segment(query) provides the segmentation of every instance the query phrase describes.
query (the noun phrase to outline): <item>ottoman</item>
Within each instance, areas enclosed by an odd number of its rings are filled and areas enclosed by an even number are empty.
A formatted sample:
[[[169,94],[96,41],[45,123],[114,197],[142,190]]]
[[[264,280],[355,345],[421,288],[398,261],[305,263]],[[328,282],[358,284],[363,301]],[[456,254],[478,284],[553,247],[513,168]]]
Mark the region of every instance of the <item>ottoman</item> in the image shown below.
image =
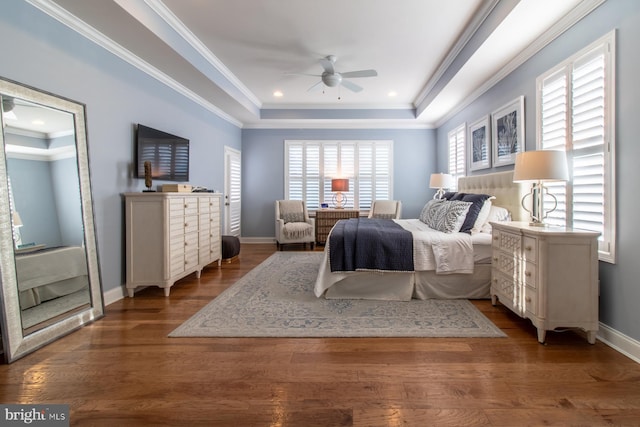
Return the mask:
[[[240,242],[238,237],[234,236],[226,235],[221,236],[222,244],[222,261],[229,263],[233,261],[238,257],[240,250]]]

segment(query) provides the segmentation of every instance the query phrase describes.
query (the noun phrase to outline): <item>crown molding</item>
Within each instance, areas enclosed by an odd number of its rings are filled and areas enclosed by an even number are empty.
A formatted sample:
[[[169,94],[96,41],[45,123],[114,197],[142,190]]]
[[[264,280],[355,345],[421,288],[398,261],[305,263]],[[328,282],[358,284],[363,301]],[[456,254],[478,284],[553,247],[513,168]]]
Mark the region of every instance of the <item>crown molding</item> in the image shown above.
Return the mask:
[[[432,90],[449,68],[486,19],[491,13],[500,0],[486,0],[481,6],[479,12],[474,17],[463,33],[456,42],[454,46],[449,52],[438,68],[418,95],[414,102],[414,108],[417,108],[421,105]]]
[[[242,127],[242,123],[173,79],[95,29],[50,0],[25,0],[30,4],[89,40],[167,86],[224,120],[238,127]]]
[[[270,120],[264,119],[259,122],[249,123],[245,123],[242,129],[340,129],[358,129],[362,130],[373,129],[416,130],[414,129],[434,129],[433,125],[412,120],[381,120],[377,119],[351,120],[344,120],[338,121],[329,119],[327,120],[306,120],[302,121],[288,120]]]
[[[262,106],[261,101],[219,60],[194,33],[190,31],[186,25],[168,8],[159,0],[144,0],[145,3],[159,16],[178,34],[203,58],[214,68],[219,72],[259,110]]]
[[[436,128],[441,126],[502,80],[570,28],[606,1],[607,0],[584,0],[553,25],[542,35],[528,46],[488,80],[471,93],[465,100],[438,120],[435,124]]]

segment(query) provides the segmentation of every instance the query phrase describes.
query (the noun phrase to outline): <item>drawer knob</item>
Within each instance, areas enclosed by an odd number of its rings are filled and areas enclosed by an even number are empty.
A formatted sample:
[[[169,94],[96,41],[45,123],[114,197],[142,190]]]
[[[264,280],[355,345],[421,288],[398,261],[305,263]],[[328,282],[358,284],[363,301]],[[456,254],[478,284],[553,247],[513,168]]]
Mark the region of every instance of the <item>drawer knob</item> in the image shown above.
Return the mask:
[[[497,261],[496,262],[498,261],[498,257],[493,257],[493,261]]]
[[[530,277],[532,276],[532,273],[529,271],[525,271],[525,276]]]
[[[492,239],[497,241],[498,240],[498,236],[497,235],[493,237],[494,238]]]
[[[526,297],[525,300],[527,303],[531,303],[532,302],[532,298],[530,297]]]
[[[525,249],[526,251],[530,251],[532,250],[532,246],[526,246]]]
[[[187,208],[189,206],[186,204],[184,204],[184,208]]]

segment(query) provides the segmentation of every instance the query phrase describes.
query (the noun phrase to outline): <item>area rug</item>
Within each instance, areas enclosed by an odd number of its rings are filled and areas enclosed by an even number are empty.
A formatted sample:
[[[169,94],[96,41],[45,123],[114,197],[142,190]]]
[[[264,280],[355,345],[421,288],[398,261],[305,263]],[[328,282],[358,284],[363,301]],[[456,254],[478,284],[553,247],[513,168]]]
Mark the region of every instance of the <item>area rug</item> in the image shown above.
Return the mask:
[[[491,322],[469,300],[412,300],[407,302],[358,300],[330,300],[315,297],[313,290],[319,266],[323,254],[318,252],[277,252],[244,276],[171,333],[169,337],[505,337],[504,333]]]

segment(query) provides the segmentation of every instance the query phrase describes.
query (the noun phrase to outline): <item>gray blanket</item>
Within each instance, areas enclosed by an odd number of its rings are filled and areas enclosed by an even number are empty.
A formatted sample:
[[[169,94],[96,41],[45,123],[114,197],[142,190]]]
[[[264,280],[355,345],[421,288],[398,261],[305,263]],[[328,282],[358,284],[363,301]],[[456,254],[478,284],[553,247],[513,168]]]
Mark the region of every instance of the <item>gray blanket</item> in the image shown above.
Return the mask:
[[[365,270],[406,272],[414,270],[412,233],[390,219],[360,218],[351,219],[338,221],[331,232],[329,242],[329,254],[331,272],[341,272]]]

